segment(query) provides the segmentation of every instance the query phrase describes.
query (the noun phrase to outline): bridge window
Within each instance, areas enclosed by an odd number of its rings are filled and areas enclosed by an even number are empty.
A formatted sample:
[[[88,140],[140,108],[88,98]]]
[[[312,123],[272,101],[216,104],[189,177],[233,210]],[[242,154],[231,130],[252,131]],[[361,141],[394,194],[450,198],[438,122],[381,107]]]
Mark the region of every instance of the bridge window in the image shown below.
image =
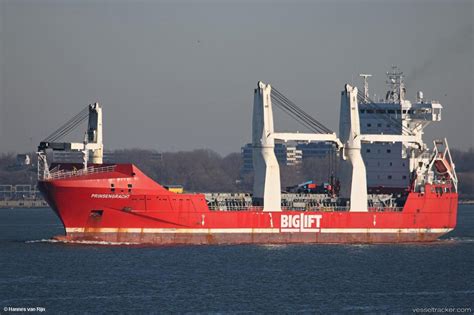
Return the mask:
[[[387,153],[391,153],[391,149],[387,149]]]
[[[367,113],[370,114],[374,113],[374,111],[372,110],[367,110]]]
[[[366,153],[370,153],[372,151],[370,149],[366,149]]]
[[[392,179],[392,175],[388,175],[387,178],[387,179],[391,180]]]
[[[393,163],[391,162],[390,161],[389,166],[393,166]]]
[[[382,127],[382,125],[383,124],[379,123],[378,122],[377,127]]]
[[[404,175],[403,174],[402,179],[407,179],[407,177],[408,176]]]
[[[367,127],[371,127],[372,126],[369,122],[367,125]]]
[[[362,108],[360,111],[361,114],[364,114],[365,112],[364,108],[363,110]]]
[[[390,114],[394,114],[395,112],[395,110],[388,110],[389,115]]]

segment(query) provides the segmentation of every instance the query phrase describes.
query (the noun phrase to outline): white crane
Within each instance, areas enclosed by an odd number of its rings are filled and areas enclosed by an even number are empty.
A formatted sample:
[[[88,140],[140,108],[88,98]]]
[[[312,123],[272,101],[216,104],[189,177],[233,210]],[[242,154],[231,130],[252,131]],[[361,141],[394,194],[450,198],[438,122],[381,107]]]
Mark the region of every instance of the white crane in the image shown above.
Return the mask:
[[[46,152],[49,148],[54,151],[79,151],[83,152],[83,162],[84,170],[87,170],[89,157],[94,164],[103,164],[103,136],[102,113],[102,108],[99,103],[91,104],[41,142],[38,148],[38,176],[43,177],[47,176],[49,171],[46,159]],[[88,126],[84,136],[84,142],[57,142],[62,138],[68,134],[86,119],[88,119]]]
[[[254,174],[253,199],[258,203],[263,202],[264,211],[281,211],[281,200],[280,171],[278,162],[274,152],[275,140],[290,141],[321,141],[334,143],[338,149],[343,149],[343,158],[349,160],[350,166],[343,169],[343,179],[346,183],[345,194],[350,197],[350,211],[357,212],[367,212],[367,189],[366,168],[361,153],[361,142],[395,142],[414,143],[422,147],[421,135],[394,135],[372,134],[361,134],[360,127],[358,103],[357,99],[358,89],[347,84],[341,96],[340,131],[341,140],[333,133],[285,133],[275,132],[274,128],[272,102],[272,86],[259,81],[254,93],[254,98],[252,134]]]
[[[253,123],[252,135],[253,151],[254,177],[253,196],[255,200],[263,201],[264,211],[281,211],[280,169],[274,152],[275,140],[292,141],[318,141],[331,142],[335,143],[338,148],[342,148],[342,143],[337,137],[335,133],[329,134],[305,133],[279,133],[274,131],[273,114],[271,95],[272,86],[259,81],[254,92]]]

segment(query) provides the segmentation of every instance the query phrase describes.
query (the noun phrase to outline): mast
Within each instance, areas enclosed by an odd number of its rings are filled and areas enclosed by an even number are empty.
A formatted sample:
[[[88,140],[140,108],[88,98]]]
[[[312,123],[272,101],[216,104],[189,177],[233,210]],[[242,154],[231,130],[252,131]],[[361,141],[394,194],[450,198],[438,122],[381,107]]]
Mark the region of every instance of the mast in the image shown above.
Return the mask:
[[[373,76],[370,74],[359,74],[359,76],[363,78],[364,86],[364,102],[367,103],[369,98],[368,85],[368,78]]]
[[[386,73],[387,77],[387,81],[386,82],[390,88],[386,95],[386,100],[395,103],[401,103],[404,101],[406,92],[405,86],[403,82],[403,72],[398,70],[398,66],[392,65],[392,70]]]

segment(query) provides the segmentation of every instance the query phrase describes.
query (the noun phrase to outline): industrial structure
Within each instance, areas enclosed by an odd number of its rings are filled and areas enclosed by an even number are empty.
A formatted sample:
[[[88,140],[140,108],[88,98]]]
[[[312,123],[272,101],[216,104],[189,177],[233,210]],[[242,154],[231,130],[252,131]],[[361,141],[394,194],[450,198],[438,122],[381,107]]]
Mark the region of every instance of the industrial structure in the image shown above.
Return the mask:
[[[0,208],[16,208],[20,207],[25,208],[33,208],[46,207],[47,205],[40,192],[35,185],[20,184],[18,185],[0,185]]]

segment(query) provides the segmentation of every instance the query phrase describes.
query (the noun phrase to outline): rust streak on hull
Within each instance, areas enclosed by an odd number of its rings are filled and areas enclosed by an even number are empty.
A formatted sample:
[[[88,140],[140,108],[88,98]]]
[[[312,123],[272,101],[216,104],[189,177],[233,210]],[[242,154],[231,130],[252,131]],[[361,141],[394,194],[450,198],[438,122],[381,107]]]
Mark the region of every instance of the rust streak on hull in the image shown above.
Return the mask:
[[[130,233],[119,232],[115,233],[70,233],[66,236],[57,236],[56,239],[63,241],[86,241],[130,243],[135,243],[155,245],[213,245],[236,244],[306,244],[310,243],[319,244],[373,244],[396,243],[433,242],[446,233],[334,233],[310,234],[307,233],[295,234],[242,233],[234,234],[223,233],[209,234],[175,233]]]

